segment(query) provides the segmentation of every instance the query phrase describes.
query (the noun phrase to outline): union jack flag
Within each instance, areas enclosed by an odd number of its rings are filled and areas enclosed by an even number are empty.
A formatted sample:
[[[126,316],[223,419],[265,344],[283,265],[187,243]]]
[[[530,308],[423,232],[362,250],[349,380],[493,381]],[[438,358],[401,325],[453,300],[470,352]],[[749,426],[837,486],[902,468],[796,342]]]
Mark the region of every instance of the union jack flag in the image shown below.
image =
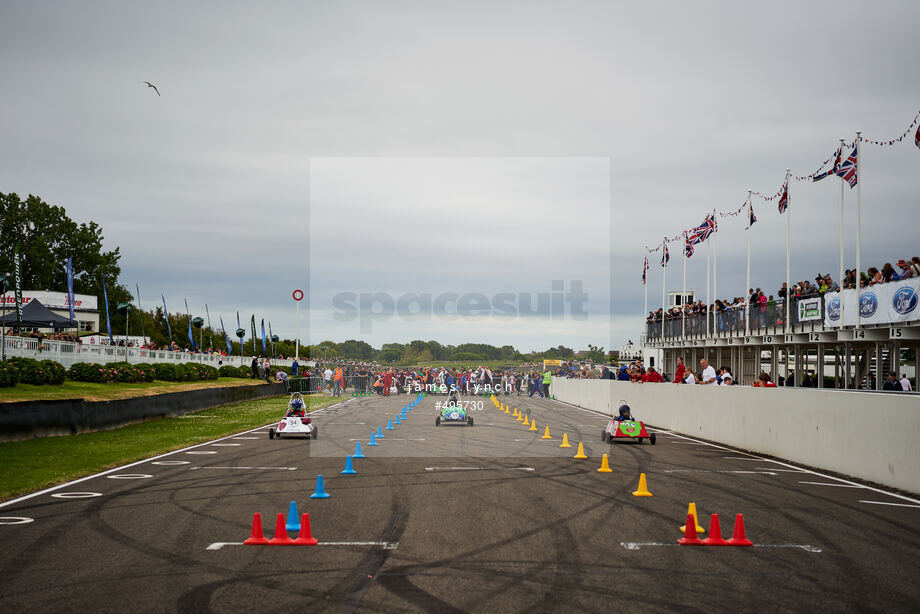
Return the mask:
[[[788,206],[788,182],[784,183],[782,193],[778,203],[778,210],[780,214],[784,213]]]
[[[833,174],[837,174],[841,163],[842,148],[838,147],[835,155],[835,159],[833,165],[827,170],[823,172],[816,173],[813,177],[813,181],[816,182],[821,180]]]
[[[686,237],[688,242],[693,245],[706,241],[717,228],[717,223],[713,215],[708,215],[702,224],[687,231]]]
[[[915,136],[915,144],[919,149],[920,147],[920,127],[919,125],[916,133]]]
[[[648,257],[646,256],[644,260],[644,263],[642,273],[642,280],[644,286],[646,284],[648,265]]]
[[[857,183],[857,148],[854,147],[853,151],[843,163],[836,168],[836,174],[844,179],[850,186],[852,189]]]
[[[685,255],[688,259],[693,255],[694,251],[693,243],[691,242],[689,237],[685,234]]]
[[[749,207],[749,224],[747,228],[750,229],[751,227],[757,220],[752,207]]]
[[[669,262],[669,252],[667,247],[665,244],[664,252],[662,256],[661,263],[661,267],[665,267],[667,262]]]

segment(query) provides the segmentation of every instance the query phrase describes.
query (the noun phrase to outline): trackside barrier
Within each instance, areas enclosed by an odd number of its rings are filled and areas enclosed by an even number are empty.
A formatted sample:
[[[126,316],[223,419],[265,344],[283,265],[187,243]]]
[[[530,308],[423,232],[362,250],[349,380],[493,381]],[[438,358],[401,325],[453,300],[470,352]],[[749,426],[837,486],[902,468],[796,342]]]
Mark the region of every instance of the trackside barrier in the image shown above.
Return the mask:
[[[817,468],[860,478],[913,493],[920,493],[920,409],[917,396],[907,394],[864,392],[859,393],[820,389],[766,389],[741,386],[731,387],[666,384],[638,384],[608,380],[579,380],[554,377],[550,393],[558,400],[613,416],[619,399],[626,400],[637,418],[659,427],[758,453],[777,457]]]

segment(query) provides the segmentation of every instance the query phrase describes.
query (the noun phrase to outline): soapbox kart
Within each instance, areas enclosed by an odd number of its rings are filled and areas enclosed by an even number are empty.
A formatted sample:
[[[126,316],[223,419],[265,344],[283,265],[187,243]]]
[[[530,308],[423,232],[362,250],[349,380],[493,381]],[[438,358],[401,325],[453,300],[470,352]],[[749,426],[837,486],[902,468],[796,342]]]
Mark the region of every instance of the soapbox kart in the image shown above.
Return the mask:
[[[301,393],[297,392],[292,394],[288,404],[286,414],[276,426],[269,429],[269,439],[280,438],[284,436],[303,436],[309,439],[316,439],[318,435],[318,431],[315,425],[312,424],[312,420],[306,413],[305,404]]]
[[[472,427],[474,424],[474,419],[470,415],[461,400],[458,391],[452,390],[449,394],[447,399],[441,407],[440,413],[435,420],[435,425],[448,424],[452,423],[459,424],[466,424]]]
[[[629,406],[623,401],[621,401],[617,414],[608,424],[602,432],[602,440],[606,443],[613,443],[614,440],[636,440],[640,443],[647,439],[653,446],[656,442],[656,437],[655,433],[649,433],[644,424],[640,421],[633,419]]]

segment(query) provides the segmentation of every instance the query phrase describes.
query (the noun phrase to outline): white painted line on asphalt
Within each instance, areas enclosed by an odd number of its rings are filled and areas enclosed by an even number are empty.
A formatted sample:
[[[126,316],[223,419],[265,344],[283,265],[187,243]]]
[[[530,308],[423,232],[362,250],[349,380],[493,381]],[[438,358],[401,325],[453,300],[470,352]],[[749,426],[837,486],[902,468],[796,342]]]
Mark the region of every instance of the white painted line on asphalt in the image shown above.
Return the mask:
[[[216,444],[211,444],[215,447],[227,447],[240,446],[243,444],[235,443],[214,443]]]
[[[285,470],[292,471],[297,469],[297,467],[287,467],[255,466],[207,466],[203,467],[190,467],[189,470],[200,470],[204,469],[208,470],[212,469],[231,470]]]
[[[768,470],[787,473],[808,473],[802,470],[796,469],[783,469],[771,467],[769,468],[759,467],[755,469],[764,470]]]
[[[203,455],[216,454],[219,452],[215,451],[189,451],[184,453],[192,455]]]
[[[723,456],[724,459],[738,460],[751,461],[761,461],[761,460],[769,462],[774,462],[767,459],[753,458],[743,457],[727,456]]]
[[[819,548],[811,545],[803,544],[754,544],[754,548],[792,548],[801,549],[807,552],[814,553],[820,553],[823,551]],[[678,547],[679,543],[643,542],[621,542],[621,545],[627,550],[638,550],[642,548],[655,547]],[[731,548],[731,546],[723,546],[726,548]]]
[[[27,524],[33,522],[34,520],[33,518],[25,517],[0,517],[0,525],[10,525]]]
[[[679,473],[688,472],[711,473],[743,474],[751,474],[776,475],[778,474],[774,471],[769,470],[761,471],[735,470],[713,470],[691,469],[671,469],[669,470],[664,470],[665,473]]]
[[[47,494],[66,487],[103,476],[142,464],[157,460],[180,453],[188,453],[187,451],[217,442],[266,429],[272,425],[264,425],[238,433],[176,450],[110,469],[38,491],[4,502],[0,503],[0,508],[4,508],[41,495]],[[335,407],[342,404],[336,404],[323,409]]]
[[[156,465],[167,466],[174,466],[179,465],[190,464],[190,461],[183,461],[178,460],[174,461],[155,461],[150,464]]]
[[[51,495],[51,497],[66,499],[73,499],[90,498],[102,496],[102,493],[96,492],[72,492],[68,493],[56,493]]]
[[[879,493],[896,498],[908,501],[916,505],[907,507],[920,507],[920,500],[881,489],[869,486],[861,485],[851,481],[821,473],[816,471],[805,469],[780,461],[765,458],[751,454],[745,457],[724,457],[745,460],[759,460],[762,462],[769,462],[783,467],[794,472],[806,473],[827,479],[836,480],[840,482],[856,486],[860,486],[867,490]],[[658,430],[657,433],[661,434],[666,433],[674,437],[721,449],[727,452],[733,452],[741,454],[748,454],[744,452],[732,449],[732,448],[698,440],[693,438],[668,431]],[[775,470],[782,471],[780,468]]]
[[[799,481],[800,484],[814,485],[835,487],[850,488],[865,488],[860,485],[856,485],[836,483],[817,482],[807,481]]]
[[[362,542],[318,542],[316,546],[378,546],[385,550],[395,550],[399,542],[365,541]],[[219,550],[226,546],[242,546],[244,542],[216,542],[209,545],[205,550]]]
[[[920,508],[920,505],[905,504],[899,503],[888,502],[876,501],[864,500],[860,500],[859,503],[875,504],[882,505],[895,506],[916,508]]]
[[[531,467],[426,467],[425,471],[457,471],[478,470],[482,471],[491,470],[512,470],[531,471],[535,471],[535,469]]]
[[[248,436],[244,437],[233,437],[234,440],[257,440],[262,438],[256,437],[251,437]]]
[[[118,474],[116,475],[108,475],[106,479],[146,479],[154,477],[150,474]]]

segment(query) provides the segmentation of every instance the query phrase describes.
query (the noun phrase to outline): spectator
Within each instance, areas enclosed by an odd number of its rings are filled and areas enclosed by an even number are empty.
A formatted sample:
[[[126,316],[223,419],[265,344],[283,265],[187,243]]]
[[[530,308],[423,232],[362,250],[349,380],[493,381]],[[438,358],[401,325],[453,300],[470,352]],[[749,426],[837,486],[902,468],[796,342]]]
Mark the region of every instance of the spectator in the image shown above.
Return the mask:
[[[686,376],[684,380],[684,383],[689,384],[695,384],[696,382],[696,378],[693,372],[688,370],[686,373]]]
[[[890,263],[886,262],[882,268],[881,275],[884,283],[890,282],[896,279],[897,274],[894,268]]]
[[[731,374],[726,372],[722,377],[722,381],[718,384],[721,386],[730,386],[734,384]]]
[[[708,362],[709,361],[705,358],[700,359],[701,373],[701,383],[704,385],[717,385],[717,378],[715,370]]]
[[[907,377],[906,374],[902,374],[902,378],[900,381],[901,386],[903,391],[912,391],[912,386],[910,381]]]
[[[674,379],[674,383],[682,383],[684,379],[684,375],[686,370],[682,357],[678,356],[677,359],[677,367],[675,373]]]
[[[758,378],[758,380],[750,384],[755,387],[777,387],[777,386],[766,372],[762,372]]]
[[[882,389],[888,391],[902,391],[903,389],[901,383],[897,379],[896,371],[890,371],[887,378],[883,385]]]

